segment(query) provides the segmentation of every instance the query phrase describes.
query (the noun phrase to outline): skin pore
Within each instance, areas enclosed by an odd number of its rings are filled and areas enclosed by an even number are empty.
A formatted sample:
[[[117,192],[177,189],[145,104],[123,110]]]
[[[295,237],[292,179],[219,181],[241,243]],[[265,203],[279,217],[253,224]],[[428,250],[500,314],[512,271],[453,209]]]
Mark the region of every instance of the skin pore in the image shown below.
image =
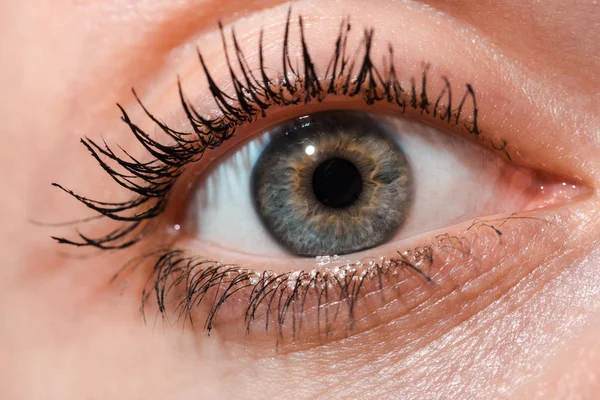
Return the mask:
[[[241,41],[253,44],[260,27],[281,28],[290,5],[281,0],[227,1],[143,1],[121,0],[73,2],[32,0],[27,2],[5,1],[0,7],[3,93],[1,106],[3,145],[0,149],[4,193],[0,233],[3,262],[0,272],[0,397],[8,399],[153,398],[195,399],[200,398],[405,398],[594,398],[600,372],[600,241],[600,200],[597,193],[600,182],[600,5],[594,1],[402,1],[294,1],[294,12],[307,17],[315,55],[322,48],[330,49],[342,16],[350,15],[354,28],[373,26],[385,40],[396,40],[395,52],[405,59],[408,72],[417,75],[424,59],[431,63],[433,76],[452,76],[456,85],[471,81],[478,92],[482,127],[510,140],[515,162],[584,183],[590,192],[583,200],[543,212],[554,225],[547,227],[515,221],[516,231],[504,231],[505,252],[468,270],[469,275],[479,267],[477,279],[454,280],[460,288],[426,297],[430,302],[405,314],[386,313],[380,325],[369,327],[348,338],[286,352],[229,339],[226,327],[208,336],[200,329],[164,321],[151,305],[143,318],[140,312],[141,292],[151,273],[143,267],[111,281],[118,269],[143,250],[135,247],[121,252],[82,251],[56,244],[49,237],[56,234],[73,235],[74,226],[46,226],[94,215],[50,184],[58,181],[93,198],[128,200],[78,142],[84,136],[135,149],[135,140],[120,120],[119,103],[150,133],[154,126],[142,118],[130,90],[133,86],[150,108],[169,121],[179,120],[175,81],[179,74],[189,95],[201,103],[202,78],[196,52],[198,46],[217,72],[224,63],[217,21],[237,27]],[[236,146],[233,142],[215,151],[214,156]],[[324,105],[310,104],[304,110],[317,111]],[[496,241],[494,231],[479,235]],[[259,120],[251,131],[264,130]],[[455,231],[466,231],[471,222]]]

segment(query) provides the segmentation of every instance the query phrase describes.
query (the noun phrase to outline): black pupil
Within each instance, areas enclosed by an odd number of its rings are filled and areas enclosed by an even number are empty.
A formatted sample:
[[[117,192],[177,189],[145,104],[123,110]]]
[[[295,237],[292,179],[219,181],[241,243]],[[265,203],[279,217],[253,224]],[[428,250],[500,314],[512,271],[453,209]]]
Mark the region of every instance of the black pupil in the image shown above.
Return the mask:
[[[322,204],[332,208],[344,208],[353,204],[360,196],[362,189],[362,178],[360,173],[356,166],[347,160],[340,158],[331,158],[318,165],[313,174],[312,183],[315,196]]]

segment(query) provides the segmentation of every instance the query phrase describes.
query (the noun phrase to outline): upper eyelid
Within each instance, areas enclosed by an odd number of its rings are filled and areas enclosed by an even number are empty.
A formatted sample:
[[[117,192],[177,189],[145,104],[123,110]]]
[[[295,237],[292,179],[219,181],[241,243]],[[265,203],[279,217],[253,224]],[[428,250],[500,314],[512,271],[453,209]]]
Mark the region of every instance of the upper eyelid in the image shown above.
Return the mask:
[[[240,51],[236,52],[243,78],[236,76],[231,68],[231,63],[226,52],[230,77],[237,90],[232,94],[222,90],[214,80],[203,57],[199,54],[200,62],[209,84],[210,91],[222,115],[215,117],[205,117],[186,99],[179,85],[179,96],[188,121],[193,129],[189,132],[174,130],[154,116],[133,93],[147,116],[174,144],[164,144],[154,139],[131,119],[121,106],[122,118],[138,141],[155,158],[150,164],[142,163],[121,148],[123,154],[115,153],[112,147],[89,139],[81,140],[96,160],[115,181],[136,195],[135,199],[126,202],[108,203],[81,196],[57,184],[62,189],[93,210],[111,219],[122,221],[127,225],[97,239],[79,233],[79,241],[55,237],[61,243],[91,246],[101,248],[123,248],[135,244],[150,231],[142,223],[159,215],[165,208],[172,187],[186,164],[200,159],[205,150],[216,146],[233,134],[237,126],[251,121],[275,104],[289,105],[321,99],[329,93],[364,97],[367,103],[386,102],[401,107],[403,111],[411,108],[447,122],[462,123],[470,133],[478,136],[476,96],[471,86],[467,83],[455,109],[451,95],[452,89],[447,78],[440,95],[428,100],[427,90],[428,66],[423,67],[421,79],[411,78],[409,88],[404,87],[400,77],[396,75],[392,47],[389,48],[389,64],[386,71],[377,69],[371,59],[374,30],[366,30],[357,48],[363,50],[351,55],[352,48],[346,48],[351,24],[342,18],[331,64],[328,69],[331,74],[329,86],[318,79],[304,35],[303,17],[297,17],[305,76],[294,67],[289,49],[292,38],[290,33],[293,22],[290,9],[287,14],[284,37],[282,70],[285,78],[278,83],[273,83],[279,76],[268,76],[262,62],[262,29],[260,37],[260,76],[255,78]],[[231,43],[239,51],[239,45],[232,30]],[[470,100],[471,119],[463,118]],[[223,47],[227,51],[227,40],[221,29]],[[445,100],[449,107],[445,109],[439,102]],[[292,80],[286,71],[296,76]],[[377,80],[374,87],[371,79]],[[248,89],[239,89],[245,84]],[[129,210],[133,215],[126,215]]]
[[[518,150],[522,162],[530,167],[543,169],[551,165],[551,171],[567,176],[577,176],[584,181],[592,180],[575,163],[555,162],[563,156],[553,148],[566,141],[566,132],[592,130],[593,124],[575,120],[581,117],[569,112],[567,107],[560,106],[572,101],[570,93],[551,88],[543,79],[521,67],[517,62],[503,55],[502,51],[485,38],[451,18],[440,19],[436,33],[421,29],[418,34],[412,34],[417,23],[406,22],[414,15],[428,24],[432,16],[422,17],[423,10],[404,9],[400,4],[394,32],[408,32],[402,35],[391,35],[389,29],[379,27],[370,20],[361,20],[361,15],[350,15],[355,33],[372,27],[376,28],[375,41],[380,48],[385,48],[388,42],[393,43],[399,67],[406,69],[401,73],[405,77],[418,75],[421,64],[425,61],[432,65],[432,77],[439,80],[441,76],[448,76],[457,88],[469,83],[486,96],[478,98],[480,108],[485,114],[486,134],[498,140],[509,139],[514,151]],[[221,43],[215,22],[215,31],[194,42],[208,61],[209,67],[217,82],[232,93],[228,77]],[[189,61],[177,67],[192,102],[208,113],[214,112],[214,107],[206,101],[206,95],[194,88],[204,88],[206,83],[198,73],[200,69],[193,48],[189,48]],[[249,58],[255,53],[259,27],[263,25],[266,17],[259,14],[225,26],[226,31],[234,27],[244,50]],[[318,53],[324,53],[327,59],[334,40],[310,40],[310,46],[318,60]],[[266,31],[277,29],[284,23],[288,7],[279,7],[280,11],[268,10],[268,16],[277,15],[277,19],[271,21]],[[328,31],[319,30],[319,33],[337,31],[341,16],[329,16],[317,22],[334,27]],[[278,49],[271,42],[265,53],[265,58],[279,59]],[[301,10],[300,3],[293,8],[294,17],[300,14],[314,21],[313,14]],[[169,120],[179,127],[184,120],[180,114]],[[165,85],[173,87],[173,80],[170,76]],[[152,106],[148,103],[152,111],[161,109]],[[172,98],[176,98],[175,90],[171,90]],[[546,107],[549,102],[553,103],[553,107]]]
[[[157,198],[159,203],[149,211],[148,216],[153,218],[165,208],[167,196],[163,193],[168,193],[172,184],[168,183],[165,185],[163,181],[163,187],[150,187],[151,191],[151,197]],[[97,210],[102,209],[106,215],[114,219],[118,219],[129,218],[118,213],[119,212],[114,213],[109,209],[98,203],[93,200],[80,197],[78,199],[83,202],[89,207]],[[144,136],[146,134],[143,129],[138,129],[137,122],[130,119],[127,113],[123,109],[123,118],[127,121],[130,128],[134,133],[138,133],[138,138],[143,143],[147,141],[149,137]],[[94,145],[93,141],[88,142],[88,146],[98,154],[103,153],[104,156],[113,157],[115,161],[123,163],[120,159],[111,153],[110,147],[104,150],[100,147],[93,149]],[[411,94],[408,98],[414,100],[414,104],[409,105],[414,109],[422,111],[424,109],[421,104],[423,97],[417,88],[417,95],[421,97],[417,100],[416,96]],[[142,188],[139,190],[136,189],[137,184],[132,184],[128,187],[140,196],[144,196],[148,195],[146,188]],[[506,151],[505,143],[500,139],[496,142],[492,141],[495,139],[487,137],[495,148],[496,147],[495,142],[502,151]],[[467,84],[466,86],[467,90],[457,101],[455,96],[454,100],[462,104],[460,98],[467,100],[470,93],[472,94],[471,86]],[[163,123],[157,118],[154,119],[150,118],[153,124],[158,124],[162,130],[169,133],[169,129],[167,125],[160,125]],[[171,158],[170,162],[177,164],[176,168],[180,168],[191,160],[179,160]],[[414,88],[418,87],[419,78],[412,77],[417,84],[411,82],[411,86]],[[141,219],[139,215],[131,220],[132,225],[138,223]],[[161,144],[158,144],[154,149],[148,148],[150,152],[155,151],[161,151]],[[431,96],[428,106],[432,106],[436,99],[435,95]],[[109,207],[123,208],[123,203],[118,204],[113,204]],[[364,41],[369,39],[370,31],[366,31],[365,36],[363,36]],[[231,98],[223,100],[222,105],[230,102],[235,103]],[[93,240],[90,242],[92,246],[104,245]],[[231,91],[227,92],[226,89],[223,93],[227,93],[223,96],[230,96],[235,95]],[[477,127],[473,125],[472,133],[479,134]],[[292,68],[295,67],[287,62],[282,65]],[[157,196],[153,196],[158,189],[163,192]],[[84,242],[89,242],[90,238],[82,237]],[[231,53],[231,47],[233,47],[233,43],[229,42],[229,50]],[[211,147],[214,143],[209,143],[203,147]],[[231,133],[224,129],[223,134],[227,135]],[[120,179],[124,177],[116,175],[112,176],[115,178]],[[123,232],[115,232],[114,235],[119,235]],[[126,243],[127,244],[134,244],[133,240]],[[339,29],[339,24],[336,24],[336,30]],[[222,93],[217,90],[216,94],[220,95]],[[224,76],[227,77],[229,74],[225,72]],[[301,44],[304,45],[304,41],[301,40]],[[473,114],[477,109],[473,108]],[[174,131],[170,133],[176,134],[178,133]],[[154,114],[148,113],[149,117]],[[216,143],[220,141],[217,137]],[[526,142],[519,143],[520,146]],[[213,134],[212,138],[211,140],[215,139]],[[77,195],[71,192],[72,195],[77,196]],[[209,70],[208,65],[205,69]],[[167,172],[168,168],[163,170]],[[61,241],[66,241],[62,239],[58,239]],[[218,47],[222,46],[221,42]],[[329,49],[331,49],[331,45],[329,45]],[[215,79],[215,83],[219,81]],[[406,81],[402,84],[406,85]],[[477,119],[473,119],[473,121],[477,121]],[[473,100],[475,97],[473,94]],[[194,101],[189,103],[195,103]],[[104,165],[104,166],[106,170],[106,165]],[[127,236],[124,233],[123,236]],[[123,245],[119,245],[120,248]],[[295,39],[298,40],[297,36]]]
[[[432,53],[431,47],[439,47],[439,53],[455,52],[461,55],[445,54],[445,59],[453,63],[457,57],[470,59],[470,63],[464,63],[459,69],[470,72],[471,76],[459,76],[456,71],[445,71],[456,82],[470,81],[473,76],[488,75],[494,71],[492,88],[484,87],[478,82],[473,82],[479,90],[500,95],[481,106],[486,112],[486,121],[502,136],[537,136],[536,141],[529,143],[518,143],[519,152],[530,167],[547,166],[566,176],[576,176],[586,183],[598,179],[592,175],[592,170],[576,160],[565,161],[564,155],[549,149],[567,141],[566,136],[575,132],[580,148],[593,146],[598,151],[600,143],[590,140],[598,123],[594,121],[594,104],[591,98],[583,105],[581,96],[551,85],[552,79],[535,74],[504,55],[502,50],[476,30],[477,26],[467,25],[456,15],[449,16],[428,5],[417,3],[394,3],[385,5],[385,14],[394,16],[393,32],[400,33],[394,41],[418,41],[424,50],[422,54]],[[218,38],[215,19],[228,13],[227,4],[211,10],[211,15],[204,14],[205,3],[186,2],[168,6],[161,15],[160,23],[149,24],[142,32],[135,32],[136,43],[142,50],[128,48],[129,60],[125,68],[138,70],[125,76],[135,78],[124,84],[137,87],[148,105],[155,101],[160,101],[165,87],[173,84],[173,77],[179,70],[187,81],[187,71],[198,70],[192,48],[199,44],[205,49],[207,42]],[[276,2],[253,4],[238,12],[234,25],[241,26],[240,19],[249,26],[259,26],[276,20],[272,16],[285,13],[288,7]],[[332,11],[331,4],[320,4],[316,10],[311,8],[310,2],[294,2],[294,11],[307,15],[317,15],[316,11]],[[433,40],[422,40],[422,25],[436,25],[442,44],[433,46]],[[360,22],[360,13],[349,12],[357,26],[383,23],[389,18],[373,18]],[[343,3],[344,9],[360,9],[362,3],[350,0]],[[132,96],[122,95],[119,100],[129,110],[132,103]],[[140,5],[139,15],[147,15],[150,21],[155,10],[145,10]],[[319,15],[322,20],[330,22],[339,18],[332,15]],[[567,104],[577,104],[578,113],[571,112]],[[151,63],[140,63],[134,58],[148,59],[150,52]],[[369,14],[376,15],[378,7],[369,7]],[[161,118],[170,113],[162,106]],[[444,63],[432,62],[437,69]],[[112,126],[121,132],[123,127]],[[232,21],[226,20],[226,26],[230,26]],[[542,134],[548,139],[540,141]],[[334,15],[344,15],[344,10]],[[515,119],[523,120],[516,124]],[[264,8],[250,9],[255,6]],[[179,119],[177,115],[172,121]]]

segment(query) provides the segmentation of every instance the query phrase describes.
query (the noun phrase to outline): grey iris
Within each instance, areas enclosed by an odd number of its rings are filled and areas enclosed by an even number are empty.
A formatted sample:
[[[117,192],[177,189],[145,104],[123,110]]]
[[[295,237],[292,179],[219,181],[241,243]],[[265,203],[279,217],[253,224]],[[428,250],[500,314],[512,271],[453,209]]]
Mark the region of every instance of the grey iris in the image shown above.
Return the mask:
[[[344,111],[336,111],[313,114],[285,122],[274,129],[270,142],[260,156],[253,169],[252,190],[256,209],[263,223],[274,239],[292,253],[303,256],[336,255],[351,253],[378,245],[388,240],[402,224],[410,207],[412,191],[412,178],[409,164],[401,148],[390,136],[390,128],[367,113]]]

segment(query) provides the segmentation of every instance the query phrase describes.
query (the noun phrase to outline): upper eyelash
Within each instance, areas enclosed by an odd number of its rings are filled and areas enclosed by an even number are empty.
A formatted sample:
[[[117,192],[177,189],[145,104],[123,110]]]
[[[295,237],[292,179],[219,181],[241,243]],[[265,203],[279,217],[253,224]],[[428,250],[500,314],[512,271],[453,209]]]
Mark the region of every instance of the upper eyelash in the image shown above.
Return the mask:
[[[468,83],[456,109],[452,107],[452,90],[449,79],[443,76],[444,86],[433,105],[427,93],[429,65],[423,64],[420,86],[413,76],[410,80],[410,87],[407,91],[400,82],[394,62],[392,44],[388,45],[389,59],[385,60],[383,72],[373,64],[371,53],[374,37],[374,28],[364,30],[362,40],[352,56],[347,56],[347,46],[351,25],[348,18],[342,19],[331,59],[326,70],[325,79],[319,79],[305,38],[302,15],[297,20],[300,36],[302,74],[293,65],[289,52],[291,7],[286,18],[282,56],[282,73],[275,78],[269,77],[264,65],[262,28],[259,39],[259,78],[253,73],[237,40],[234,28],[231,29],[231,40],[240,73],[236,74],[231,62],[228,43],[223,26],[219,23],[223,48],[235,94],[231,95],[221,90],[211,75],[204,59],[198,50],[199,61],[220,114],[215,117],[203,117],[186,98],[180,80],[178,84],[180,103],[193,131],[185,132],[172,129],[152,114],[144,105],[133,88],[133,95],[148,118],[176,143],[169,145],[153,139],[133,122],[123,107],[118,104],[124,122],[138,141],[153,158],[149,161],[139,161],[118,145],[123,155],[117,155],[105,141],[100,144],[89,138],[82,138],[81,142],[105,171],[121,186],[134,194],[132,200],[121,202],[104,202],[85,197],[57,183],[53,184],[102,216],[120,222],[120,226],[107,234],[94,237],[78,232],[76,239],[52,236],[60,243],[78,246],[89,246],[104,250],[126,248],[139,242],[154,229],[151,223],[166,208],[172,188],[187,164],[200,160],[206,150],[214,149],[234,135],[237,127],[265,116],[268,109],[274,106],[284,106],[323,100],[329,95],[362,96],[367,105],[383,102],[399,105],[403,113],[407,108],[418,110],[442,121],[456,125],[461,124],[468,133],[483,139],[478,124],[478,111],[474,89]],[[492,147],[509,157],[505,140],[498,146],[489,138]],[[469,117],[463,118],[466,103],[470,98],[472,107]],[[441,104],[445,97],[447,105]]]

